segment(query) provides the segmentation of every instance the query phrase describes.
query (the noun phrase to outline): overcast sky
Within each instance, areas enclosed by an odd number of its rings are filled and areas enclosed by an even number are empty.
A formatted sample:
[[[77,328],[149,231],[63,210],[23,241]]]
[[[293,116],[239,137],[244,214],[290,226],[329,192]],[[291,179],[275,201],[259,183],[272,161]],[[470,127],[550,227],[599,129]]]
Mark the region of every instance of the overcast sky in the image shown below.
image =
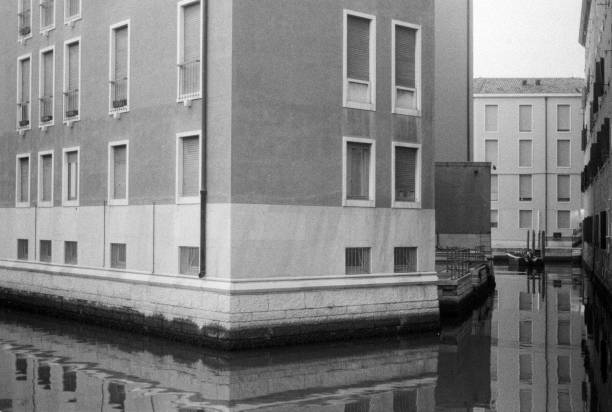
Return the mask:
[[[474,0],[474,77],[584,77],[584,48],[578,44],[578,33],[581,4],[581,0]]]

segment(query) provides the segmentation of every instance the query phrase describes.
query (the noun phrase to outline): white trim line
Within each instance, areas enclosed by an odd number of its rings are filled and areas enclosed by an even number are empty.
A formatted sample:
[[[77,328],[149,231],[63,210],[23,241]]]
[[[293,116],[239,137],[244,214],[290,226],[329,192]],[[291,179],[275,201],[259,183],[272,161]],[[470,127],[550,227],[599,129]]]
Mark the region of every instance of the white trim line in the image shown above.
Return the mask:
[[[109,76],[108,81],[109,103],[109,115],[113,115],[116,113],[122,113],[130,111],[130,98],[131,62],[131,29],[130,18],[111,25],[109,27]],[[118,108],[113,108],[112,92],[114,79],[114,69],[116,64],[115,47],[115,30],[123,27],[127,27],[127,70],[126,93],[126,105]]]
[[[118,141],[113,141],[108,143],[108,162],[107,185],[107,194],[108,204],[112,206],[123,206],[128,205],[129,201],[129,140],[122,140]],[[114,148],[118,146],[125,146],[126,150],[126,178],[125,185],[126,187],[124,199],[117,199],[113,198],[114,182]]]
[[[28,53],[23,55],[22,55],[17,58],[17,91],[16,102],[17,106],[16,117],[16,130],[19,132],[24,131],[31,130],[32,126],[32,80],[33,64],[32,53]],[[23,75],[21,67],[21,62],[29,59],[29,84],[28,107],[28,118],[29,122],[27,126],[20,126],[19,121],[21,120],[20,109],[20,101],[22,92],[21,83],[22,77]]]
[[[375,207],[376,185],[375,170],[376,172],[376,141],[369,138],[364,138],[343,136],[342,145],[342,206],[355,207]],[[348,165],[347,158],[347,147],[350,142],[366,144],[370,144],[370,155],[368,191],[368,199],[348,199],[347,194],[348,190],[347,185],[347,169]]]
[[[53,0],[53,23],[47,26],[42,26],[43,20],[43,9],[44,7],[42,3],[46,0],[39,0],[39,14],[40,34],[48,37],[48,33],[56,28],[56,5],[58,0]]]
[[[199,151],[198,174],[198,187],[201,188],[201,169],[202,161],[201,163],[202,155],[202,134],[201,130],[193,130],[191,131],[176,133],[175,180],[175,194],[176,204],[196,204],[200,203],[200,195],[192,196],[181,196],[182,180],[182,139],[186,137],[198,136]]]
[[[392,161],[391,174],[391,191],[392,201],[391,208],[402,208],[419,209],[421,208],[422,166],[422,145],[417,143],[410,143],[393,141],[391,149],[392,149],[391,157]],[[398,201],[396,200],[395,179],[396,155],[396,147],[403,147],[412,148],[417,150],[417,155],[415,169],[415,202]]]
[[[31,201],[31,182],[32,178],[31,173],[32,169],[31,154],[29,153],[22,153],[16,155],[16,163],[15,196],[15,208],[25,208],[30,207]],[[28,159],[28,187],[27,192],[28,198],[26,202],[21,202],[20,199],[21,184],[22,178],[20,171],[20,160],[26,158]]]
[[[80,171],[81,167],[80,156],[80,146],[64,148],[62,150],[62,206],[67,207],[78,207],[80,199],[80,190],[81,180]],[[68,176],[67,169],[67,153],[77,151],[77,175],[76,196],[76,200],[67,200],[68,186],[69,182],[67,180]]]
[[[39,99],[38,103],[39,113],[38,119],[39,127],[40,128],[51,126],[55,125],[55,102],[56,80],[56,59],[55,46],[53,45],[48,47],[41,49],[39,53],[39,91],[38,95]],[[42,99],[44,96],[44,78],[43,63],[44,65],[43,55],[49,52],[52,52],[52,86],[51,84],[52,95],[51,106],[52,104],[51,113],[52,119],[47,122],[42,122]]]
[[[79,36],[64,41],[63,54],[64,54],[63,63],[63,91],[62,95],[63,99],[63,114],[62,116],[64,125],[74,122],[79,121],[81,116],[82,90],[81,91],[82,73],[81,67],[82,59],[82,46],[81,37]],[[66,97],[68,82],[68,75],[69,69],[67,72],[68,64],[68,47],[74,43],[78,43],[79,58],[78,69],[78,106],[77,110],[78,112],[77,116],[66,118],[67,95]]]
[[[422,60],[421,49],[422,45],[421,40],[421,26],[393,19],[391,26],[391,36],[392,40],[391,51],[392,88],[391,90],[392,104],[392,113],[400,114],[404,115],[421,116],[422,87],[421,80],[421,58]],[[397,91],[399,86],[396,85],[396,27],[398,26],[414,29],[416,31],[415,42],[415,87],[414,91],[416,95],[416,109],[397,108]]]
[[[39,151],[38,154],[38,192],[37,197],[38,203],[38,207],[53,207],[54,195],[54,186],[55,158],[53,150],[48,150],[44,151]],[[51,178],[50,182],[51,186],[51,199],[48,201],[43,201],[42,198],[44,192],[43,183],[44,183],[43,176],[43,171],[42,158],[46,155],[51,155]]]

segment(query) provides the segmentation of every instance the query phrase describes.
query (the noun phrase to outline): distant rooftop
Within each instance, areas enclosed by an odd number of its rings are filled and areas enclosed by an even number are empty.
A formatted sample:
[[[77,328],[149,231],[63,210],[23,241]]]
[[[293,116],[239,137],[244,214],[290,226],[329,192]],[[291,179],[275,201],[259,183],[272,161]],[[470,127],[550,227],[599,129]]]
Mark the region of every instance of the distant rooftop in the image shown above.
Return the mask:
[[[567,94],[582,93],[582,89],[584,85],[584,79],[580,78],[475,78],[473,85],[473,94]]]

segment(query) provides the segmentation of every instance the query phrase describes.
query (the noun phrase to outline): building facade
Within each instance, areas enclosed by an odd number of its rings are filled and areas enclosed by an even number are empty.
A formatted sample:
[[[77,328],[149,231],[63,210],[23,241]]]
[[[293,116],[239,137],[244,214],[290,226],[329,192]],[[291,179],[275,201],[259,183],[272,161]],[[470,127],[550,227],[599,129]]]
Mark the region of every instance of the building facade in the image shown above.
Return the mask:
[[[437,324],[433,175],[434,7],[427,1],[319,3],[316,8],[302,1],[260,1],[152,0],[146,9],[136,0],[95,3],[72,0],[19,0],[2,2],[0,101],[0,286],[6,296],[61,308],[95,307],[111,319],[128,310],[128,324],[224,345],[257,344],[277,339],[298,340],[326,331],[419,329]]]
[[[571,78],[559,79],[479,78],[474,81],[474,160],[491,162],[491,238],[493,248],[525,248],[528,231],[546,231],[548,248],[571,248],[573,230],[580,226],[580,185],[581,159],[580,144],[582,111],[580,103],[583,80]]]

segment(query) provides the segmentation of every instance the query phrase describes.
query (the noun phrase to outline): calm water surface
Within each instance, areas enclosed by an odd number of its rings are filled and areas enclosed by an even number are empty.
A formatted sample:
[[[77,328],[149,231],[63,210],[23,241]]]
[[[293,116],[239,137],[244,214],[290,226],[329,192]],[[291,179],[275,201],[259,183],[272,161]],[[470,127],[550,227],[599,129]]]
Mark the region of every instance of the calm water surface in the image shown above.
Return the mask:
[[[497,267],[496,291],[478,308],[462,318],[444,325],[441,334],[418,338],[368,341],[231,353],[218,352],[9,310],[0,310],[0,411],[181,411],[332,411],[336,412],[473,411],[611,411],[608,376],[610,372],[609,335],[612,325],[604,298],[593,294],[591,286],[579,270],[566,267],[549,267],[546,274],[528,275]]]

